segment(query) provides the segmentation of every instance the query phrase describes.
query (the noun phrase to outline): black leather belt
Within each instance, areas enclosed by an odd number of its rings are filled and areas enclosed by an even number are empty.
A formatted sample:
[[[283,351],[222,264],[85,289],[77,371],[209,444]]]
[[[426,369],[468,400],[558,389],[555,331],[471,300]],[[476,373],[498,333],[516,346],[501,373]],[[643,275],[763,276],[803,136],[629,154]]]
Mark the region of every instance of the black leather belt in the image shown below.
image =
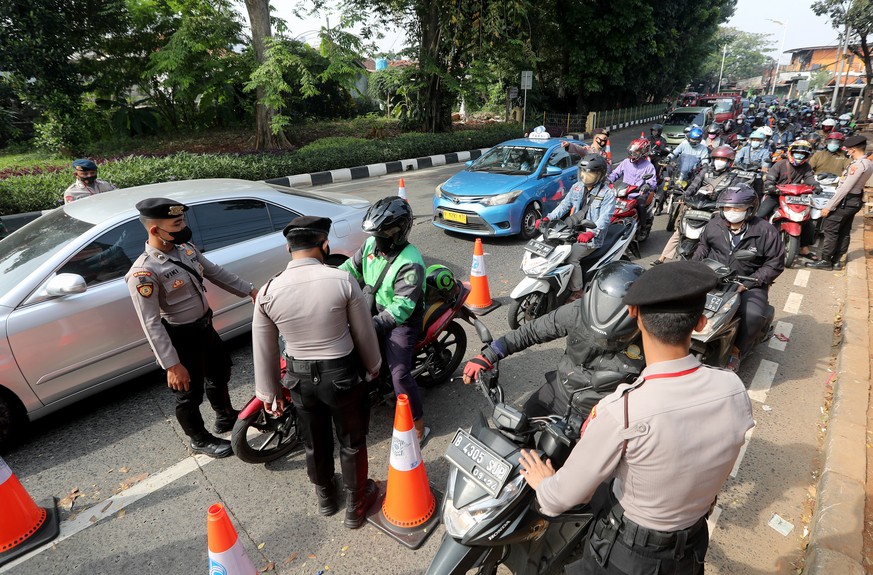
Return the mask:
[[[350,365],[350,354],[342,358],[323,360],[299,360],[285,355],[287,369],[293,373],[300,375],[312,375],[314,366],[319,371],[336,369],[346,367]]]
[[[186,330],[201,330],[208,327],[212,324],[213,312],[210,308],[203,316],[193,322],[185,324],[171,324],[162,318],[161,321],[166,328],[179,331]]]
[[[681,539],[684,546],[684,541],[694,536],[701,528],[706,526],[705,516],[701,518],[693,525],[687,529],[668,532],[649,529],[641,526],[630,520],[626,517],[622,517],[618,537],[629,547],[635,546],[657,549],[665,549],[674,548]]]

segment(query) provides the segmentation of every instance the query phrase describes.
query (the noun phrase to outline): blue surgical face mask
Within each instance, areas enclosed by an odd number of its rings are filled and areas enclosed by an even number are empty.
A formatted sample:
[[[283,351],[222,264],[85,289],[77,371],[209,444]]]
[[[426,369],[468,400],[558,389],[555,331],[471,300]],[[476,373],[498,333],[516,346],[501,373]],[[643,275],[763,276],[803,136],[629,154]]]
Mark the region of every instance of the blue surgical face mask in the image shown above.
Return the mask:
[[[758,148],[762,145],[762,141],[758,140],[752,140],[750,143],[750,144],[753,149],[757,149]]]
[[[838,143],[834,142],[832,143],[828,143],[827,146],[828,151],[835,153],[840,149],[840,144]]]
[[[794,160],[800,162],[806,159],[806,155],[801,153],[794,153],[793,156]]]

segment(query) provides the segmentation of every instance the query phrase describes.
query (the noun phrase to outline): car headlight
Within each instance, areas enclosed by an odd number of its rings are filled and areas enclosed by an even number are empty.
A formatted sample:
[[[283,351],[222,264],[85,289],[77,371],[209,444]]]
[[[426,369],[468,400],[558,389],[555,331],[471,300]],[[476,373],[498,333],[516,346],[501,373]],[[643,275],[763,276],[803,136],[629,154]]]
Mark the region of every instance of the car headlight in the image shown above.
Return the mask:
[[[491,206],[503,205],[511,203],[516,200],[523,190],[515,190],[494,196],[483,198],[480,202],[482,205]]]
[[[435,197],[439,199],[441,199],[443,194],[443,191],[440,184],[435,189]]]
[[[458,473],[458,469],[452,469],[449,479],[443,515],[443,522],[448,534],[457,539],[461,539],[475,526],[487,520],[494,514],[498,513],[504,509],[507,503],[520,494],[525,483],[524,478],[520,475],[505,485],[496,499],[489,497],[467,506],[460,510],[455,508],[452,503],[456,478]]]

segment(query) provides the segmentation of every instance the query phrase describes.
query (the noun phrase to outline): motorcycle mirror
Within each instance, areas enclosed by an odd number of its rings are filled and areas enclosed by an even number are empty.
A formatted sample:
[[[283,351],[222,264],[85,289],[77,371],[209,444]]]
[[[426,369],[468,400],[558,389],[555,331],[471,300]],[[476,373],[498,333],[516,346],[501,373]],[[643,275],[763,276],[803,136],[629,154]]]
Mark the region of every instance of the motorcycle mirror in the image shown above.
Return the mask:
[[[478,336],[483,343],[489,344],[493,341],[493,337],[485,324],[477,319],[474,318],[473,324],[476,330]]]
[[[733,255],[736,260],[741,261],[749,261],[754,260],[757,256],[757,254],[749,250],[737,250]]]
[[[645,182],[654,177],[654,174],[646,174],[640,177],[643,182]]]

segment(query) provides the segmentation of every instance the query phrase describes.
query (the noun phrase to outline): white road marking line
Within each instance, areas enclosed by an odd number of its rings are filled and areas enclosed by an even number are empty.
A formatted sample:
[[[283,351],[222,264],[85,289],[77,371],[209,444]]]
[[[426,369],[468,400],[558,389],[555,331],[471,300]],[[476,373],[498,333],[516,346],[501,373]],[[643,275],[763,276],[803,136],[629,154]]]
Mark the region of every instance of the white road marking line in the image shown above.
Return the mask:
[[[754,430],[754,426],[746,432],[744,443],[740,450],[734,466],[729,477],[736,478],[740,465],[743,459],[752,436]]]
[[[32,551],[5,565],[0,569],[0,573],[4,573],[40,553],[51,548],[56,544],[70,537],[112,515],[159,489],[197,469],[211,463],[214,459],[202,454],[185,459],[160,473],[149,477],[133,486],[79,513],[71,520],[63,521],[60,525],[60,532],[58,537],[51,542]]]
[[[793,324],[786,322],[778,321],[774,329],[774,334],[769,341],[768,346],[772,349],[781,351],[785,351],[793,326]],[[780,335],[785,337],[786,341],[782,341],[775,336]]]
[[[762,359],[749,388],[748,393],[750,399],[763,403],[766,401],[767,395],[778,370],[779,364],[765,359]]]
[[[796,314],[799,312],[801,303],[804,295],[793,292],[791,292],[788,296],[785,304],[782,310],[790,314]]]
[[[709,518],[707,518],[707,524],[710,535],[711,537],[715,529],[716,524],[721,514],[722,510],[719,506],[715,506]]]
[[[810,277],[811,272],[808,270],[798,270],[795,278],[794,285],[800,287],[806,288]]]

